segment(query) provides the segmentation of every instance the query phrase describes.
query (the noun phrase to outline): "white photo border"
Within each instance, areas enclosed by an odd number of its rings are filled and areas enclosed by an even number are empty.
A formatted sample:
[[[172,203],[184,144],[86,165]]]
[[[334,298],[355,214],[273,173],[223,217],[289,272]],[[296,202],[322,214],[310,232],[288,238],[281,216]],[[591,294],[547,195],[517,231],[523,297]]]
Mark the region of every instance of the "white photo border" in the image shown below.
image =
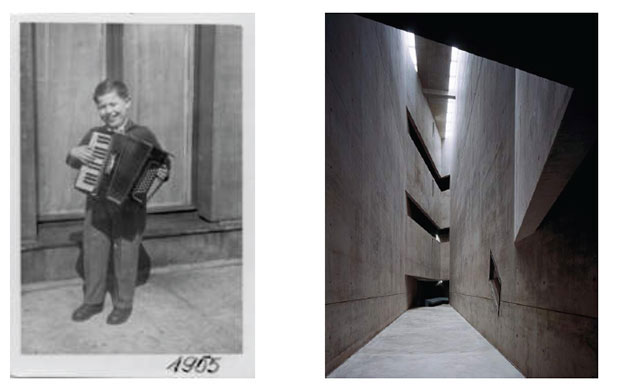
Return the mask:
[[[255,366],[255,270],[254,266],[255,210],[254,200],[255,112],[255,14],[240,14],[45,14],[15,15],[11,16],[11,148],[13,152],[20,151],[20,71],[19,24],[30,22],[168,24],[242,25],[242,97],[243,102],[242,157],[243,172],[242,259],[242,327],[243,333],[242,354],[188,353],[141,355],[136,354],[52,355],[22,355],[21,350],[21,277],[20,260],[21,256],[20,191],[20,153],[11,153],[11,375],[15,377],[205,377],[228,378],[253,378]],[[166,367],[180,356],[212,354],[219,358],[220,369],[214,373],[196,373],[172,372]]]

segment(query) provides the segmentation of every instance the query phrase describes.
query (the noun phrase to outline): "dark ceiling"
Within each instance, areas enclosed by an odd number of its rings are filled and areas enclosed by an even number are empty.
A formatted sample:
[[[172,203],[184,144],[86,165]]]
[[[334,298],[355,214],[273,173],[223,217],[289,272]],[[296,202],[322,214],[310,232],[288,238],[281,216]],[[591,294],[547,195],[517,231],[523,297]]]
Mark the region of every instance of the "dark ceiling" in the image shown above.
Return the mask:
[[[365,17],[421,36],[522,70],[573,87],[580,100],[590,113],[596,116],[598,89],[598,14],[359,14]]]

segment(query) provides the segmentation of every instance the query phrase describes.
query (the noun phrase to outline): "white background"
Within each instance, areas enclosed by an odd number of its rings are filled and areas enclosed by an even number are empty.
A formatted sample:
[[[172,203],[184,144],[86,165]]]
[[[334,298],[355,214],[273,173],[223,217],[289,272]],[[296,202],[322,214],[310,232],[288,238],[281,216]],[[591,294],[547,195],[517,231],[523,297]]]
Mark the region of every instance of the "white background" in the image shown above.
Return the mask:
[[[261,390],[270,391],[309,390],[368,391],[397,390],[477,390],[570,389],[617,388],[616,374],[620,374],[618,347],[618,285],[620,257],[618,250],[618,160],[620,144],[618,64],[620,18],[611,1],[574,1],[548,2],[523,0],[509,3],[510,9],[490,1],[352,1],[276,2],[228,1],[224,2],[175,0],[166,2],[144,1],[129,8],[129,1],[40,1],[9,0],[2,20],[3,86],[3,127],[0,158],[7,185],[11,153],[9,138],[10,120],[9,21],[11,13],[109,13],[113,12],[170,13],[255,12],[256,64],[255,206],[256,336],[256,378],[248,380],[160,379],[136,380],[10,379],[9,348],[9,313],[10,196],[9,192],[2,193],[3,306],[0,312],[3,317],[2,362],[3,390],[24,389],[73,391],[147,388],[151,390]],[[324,379],[324,34],[324,12],[533,12],[599,12],[599,185],[599,320],[599,380],[328,380]],[[575,56],[579,56],[579,48],[575,47]]]

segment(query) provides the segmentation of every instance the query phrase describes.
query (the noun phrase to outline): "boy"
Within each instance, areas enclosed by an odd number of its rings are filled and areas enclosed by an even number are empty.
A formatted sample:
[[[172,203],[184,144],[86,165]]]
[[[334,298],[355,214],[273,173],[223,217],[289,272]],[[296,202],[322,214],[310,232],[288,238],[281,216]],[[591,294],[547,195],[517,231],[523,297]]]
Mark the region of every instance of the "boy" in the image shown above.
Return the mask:
[[[140,245],[146,222],[146,206],[133,200],[128,200],[119,206],[102,198],[97,198],[87,195],[83,240],[84,268],[84,303],[74,311],[72,317],[73,321],[84,321],[102,311],[105,298],[109,256],[111,251],[114,264],[114,283],[110,289],[113,305],[113,309],[107,319],[107,324],[122,324],[129,318],[132,310]],[[105,125],[91,129],[82,139],[78,146],[71,149],[67,157],[67,164],[76,169],[94,160],[93,151],[88,145],[93,132],[105,130],[125,134],[149,142],[157,148],[161,148],[155,136],[148,128],[133,123],[128,117],[128,111],[131,105],[131,99],[126,85],[122,82],[107,79],[96,86],[93,97],[100,117]],[[163,181],[167,181],[169,169],[167,164],[158,171],[157,176]]]

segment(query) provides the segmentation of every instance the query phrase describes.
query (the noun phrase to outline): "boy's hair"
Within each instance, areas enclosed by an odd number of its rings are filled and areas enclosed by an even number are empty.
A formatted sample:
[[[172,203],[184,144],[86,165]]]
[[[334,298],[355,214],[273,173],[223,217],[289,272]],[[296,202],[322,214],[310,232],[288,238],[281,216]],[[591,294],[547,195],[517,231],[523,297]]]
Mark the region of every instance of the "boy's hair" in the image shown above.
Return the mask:
[[[127,87],[123,81],[117,80],[106,79],[98,84],[95,89],[93,96],[93,100],[97,103],[98,101],[98,97],[102,96],[111,92],[115,92],[120,97],[126,100],[129,99],[129,92]]]

